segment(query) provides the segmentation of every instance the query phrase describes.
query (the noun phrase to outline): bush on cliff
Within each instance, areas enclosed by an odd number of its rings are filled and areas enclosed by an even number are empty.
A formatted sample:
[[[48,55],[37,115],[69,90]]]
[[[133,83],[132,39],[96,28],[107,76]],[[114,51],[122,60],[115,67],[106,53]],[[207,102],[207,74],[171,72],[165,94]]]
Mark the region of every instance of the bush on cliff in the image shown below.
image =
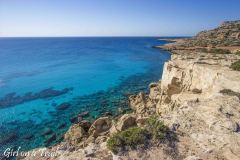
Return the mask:
[[[231,64],[230,68],[234,69],[232,70],[240,71],[240,60],[237,61]]]
[[[109,138],[107,142],[107,146],[112,152],[117,153],[122,150],[130,148],[135,148],[138,146],[145,146],[151,142],[153,143],[158,142],[168,143],[169,144],[175,141],[176,141],[177,138],[175,133],[171,131],[168,127],[163,124],[163,122],[158,119],[157,116],[152,116],[147,120],[144,128],[136,127],[128,128],[127,130],[116,133]]]
[[[219,92],[225,95],[234,96],[238,97],[239,101],[240,99],[240,93],[232,91],[233,90],[228,89],[224,89]]]
[[[107,142],[107,147],[112,151],[115,153],[116,153],[120,150],[127,147],[134,148],[139,145],[143,144],[147,141],[148,137],[148,134],[146,130],[139,127],[133,127],[123,131],[119,132],[111,136]]]
[[[238,52],[235,52],[235,54],[240,56],[240,51],[236,51]]]
[[[161,140],[165,138],[168,131],[169,131],[168,127],[163,124],[163,122],[158,120],[156,116],[154,116],[150,117],[147,121],[146,128],[151,135],[154,140]]]
[[[209,49],[205,48],[197,48],[196,50],[200,52],[208,53],[219,54],[231,54],[231,52],[227,49],[213,48]]]
[[[224,49],[212,48],[214,49],[210,49],[208,52],[216,54],[231,54],[231,53],[228,49]]]

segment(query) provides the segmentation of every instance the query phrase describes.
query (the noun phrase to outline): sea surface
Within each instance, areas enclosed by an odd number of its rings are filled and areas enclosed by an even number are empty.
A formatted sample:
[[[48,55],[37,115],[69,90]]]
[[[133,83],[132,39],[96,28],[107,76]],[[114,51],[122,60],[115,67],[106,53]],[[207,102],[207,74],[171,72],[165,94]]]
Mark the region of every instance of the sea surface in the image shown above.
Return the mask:
[[[63,134],[67,131],[71,124],[76,123],[82,119],[86,119],[92,121],[98,117],[106,114],[116,116],[122,113],[130,111],[127,101],[128,96],[142,91],[147,92],[149,83],[161,79],[164,62],[170,59],[170,54],[163,50],[151,48],[152,46],[168,43],[165,41],[161,41],[154,37],[150,38],[138,37],[115,37],[93,38],[0,38],[0,153],[8,147],[16,149],[20,146],[22,150],[28,150],[39,147],[53,145],[63,140]]]

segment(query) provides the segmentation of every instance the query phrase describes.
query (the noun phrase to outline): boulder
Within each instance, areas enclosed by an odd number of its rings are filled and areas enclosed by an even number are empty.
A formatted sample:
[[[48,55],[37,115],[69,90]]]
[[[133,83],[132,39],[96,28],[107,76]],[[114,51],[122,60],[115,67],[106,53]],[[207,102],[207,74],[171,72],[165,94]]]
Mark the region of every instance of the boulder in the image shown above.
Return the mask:
[[[71,126],[69,130],[68,130],[64,136],[65,143],[66,142],[68,142],[70,144],[75,145],[81,142],[87,135],[87,134],[83,127],[79,124],[75,124]]]
[[[105,135],[107,133],[111,126],[111,120],[107,117],[101,117],[97,119],[91,126],[88,132],[91,135],[96,138],[97,136],[101,135]]]
[[[134,115],[128,114],[124,114],[118,121],[116,125],[116,129],[119,131],[122,131],[127,129],[128,128],[136,125],[136,117]]]

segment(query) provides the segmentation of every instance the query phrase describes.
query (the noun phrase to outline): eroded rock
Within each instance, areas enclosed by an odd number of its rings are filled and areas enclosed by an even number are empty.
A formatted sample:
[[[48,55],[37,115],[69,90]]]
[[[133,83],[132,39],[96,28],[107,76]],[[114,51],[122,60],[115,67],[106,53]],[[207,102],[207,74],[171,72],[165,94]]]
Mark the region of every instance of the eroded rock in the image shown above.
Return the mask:
[[[94,137],[96,137],[100,135],[104,135],[107,134],[108,131],[111,127],[111,121],[109,117],[101,117],[97,119],[91,126],[88,132],[90,136],[91,134]]]
[[[69,130],[68,130],[64,136],[64,141],[68,142],[69,144],[76,145],[80,143],[87,135],[87,133],[84,129],[80,124],[75,124],[71,126]]]

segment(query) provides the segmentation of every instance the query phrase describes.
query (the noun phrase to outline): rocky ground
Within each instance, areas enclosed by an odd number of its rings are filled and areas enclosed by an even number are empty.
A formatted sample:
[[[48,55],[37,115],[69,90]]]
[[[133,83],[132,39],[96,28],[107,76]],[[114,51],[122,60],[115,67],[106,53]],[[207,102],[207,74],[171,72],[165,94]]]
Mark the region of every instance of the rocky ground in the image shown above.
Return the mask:
[[[18,157],[28,160],[36,159],[41,160],[49,159],[56,160],[102,159],[104,160],[117,159],[121,160],[140,159],[148,159],[157,160],[174,159],[197,160],[203,159],[216,160],[236,160],[240,159],[240,72],[231,68],[232,64],[240,59],[238,52],[240,45],[240,21],[235,21],[231,22],[226,22],[216,29],[209,31],[201,32],[195,37],[190,39],[178,40],[177,42],[161,47],[171,51],[172,55],[171,60],[165,63],[162,80],[149,85],[150,94],[142,93],[129,96],[129,102],[134,112],[115,118],[108,116],[97,119],[92,125],[86,120],[72,126],[66,134],[62,143],[49,148],[35,149],[38,153],[34,156]],[[133,126],[145,127],[146,120],[152,115],[157,115],[160,120],[173,132],[177,135],[177,140],[170,145],[163,143],[151,143],[147,146],[120,152],[119,154],[114,153],[108,149],[107,144],[109,137],[115,133],[121,132]],[[228,52],[210,49],[222,49],[221,46],[230,49]],[[47,155],[47,153],[57,153],[53,156]]]

